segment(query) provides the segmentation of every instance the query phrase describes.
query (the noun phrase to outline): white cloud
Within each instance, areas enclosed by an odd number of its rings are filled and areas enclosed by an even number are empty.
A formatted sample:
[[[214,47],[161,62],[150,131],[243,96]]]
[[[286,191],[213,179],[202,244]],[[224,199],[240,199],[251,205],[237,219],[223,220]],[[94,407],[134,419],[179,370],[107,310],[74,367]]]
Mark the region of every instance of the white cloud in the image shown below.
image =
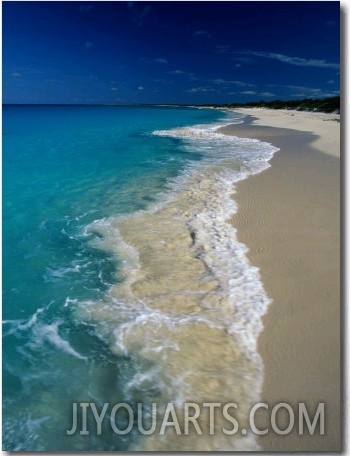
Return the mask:
[[[312,88],[303,86],[291,85],[287,85],[284,87],[287,87],[289,89],[300,90],[314,92],[319,92],[322,90],[319,88]]]
[[[258,94],[261,96],[266,97],[272,97],[276,96],[276,95],[270,92],[263,92]]]
[[[181,74],[184,74],[185,72],[181,70],[176,70],[168,72],[171,74],[179,74],[177,75]]]
[[[213,83],[218,85],[225,84],[230,84],[235,85],[238,87],[254,87],[254,85],[249,83],[247,83],[237,80],[226,80],[219,78],[212,81]]]
[[[338,69],[340,64],[327,62],[326,60],[312,59],[308,59],[296,57],[287,56],[282,54],[277,53],[263,52],[250,51],[246,51],[245,54],[252,55],[259,57],[272,59],[277,60],[281,62],[297,66],[312,67],[325,68],[329,68]]]
[[[117,87],[111,87],[111,89],[109,90],[116,91],[119,89]]]
[[[95,45],[91,42],[85,42],[85,47],[88,51],[90,49]]]
[[[14,77],[22,77],[23,75],[23,74],[18,72],[15,72],[11,73],[11,76]]]
[[[258,93],[255,91],[251,91],[247,90],[249,91],[244,91],[240,92],[241,94],[248,95],[255,95]]]
[[[308,98],[314,98],[331,97],[339,95],[339,90],[324,90],[320,88],[316,88],[294,85],[274,85],[268,85],[271,87],[277,87],[293,91],[292,95],[294,96]]]
[[[151,59],[147,57],[141,57],[140,56],[139,61],[144,62],[150,64],[154,62],[160,64],[168,65],[168,60],[164,58],[157,58]]]
[[[161,64],[168,64],[168,61],[166,59],[162,58],[158,58],[154,59],[155,62]]]
[[[198,30],[194,32],[194,35],[198,37],[211,38],[211,35],[205,30]]]
[[[138,88],[136,88],[140,91],[143,91],[144,89],[144,87],[142,86],[138,86]]]
[[[199,87],[197,88],[193,88],[186,91],[189,93],[194,93],[203,92],[207,92],[207,90],[208,89]]]
[[[198,93],[211,92],[215,92],[215,89],[208,87],[201,86],[199,87],[192,88],[186,91],[189,93]]]

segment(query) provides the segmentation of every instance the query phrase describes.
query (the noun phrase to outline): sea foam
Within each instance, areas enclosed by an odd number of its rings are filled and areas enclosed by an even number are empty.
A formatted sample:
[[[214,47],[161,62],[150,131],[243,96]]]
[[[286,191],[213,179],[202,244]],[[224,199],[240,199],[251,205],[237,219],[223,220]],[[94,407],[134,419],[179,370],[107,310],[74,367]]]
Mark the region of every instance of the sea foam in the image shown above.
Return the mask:
[[[201,159],[188,165],[181,175],[169,182],[170,190],[159,197],[159,201],[148,209],[124,217],[108,218],[96,221],[87,228],[87,232],[97,232],[101,237],[95,241],[95,246],[111,251],[123,259],[119,283],[110,287],[105,299],[99,302],[85,302],[78,306],[79,318],[97,322],[101,336],[108,341],[113,353],[133,358],[139,370],[126,382],[125,393],[129,401],[135,401],[141,394],[145,402],[163,404],[173,402],[179,409],[185,401],[236,402],[241,406],[237,416],[240,424],[245,425],[250,407],[260,399],[263,376],[263,363],[257,351],[257,339],[263,327],[261,317],[266,313],[270,300],[265,291],[257,268],[250,264],[247,257],[247,247],[238,241],[236,230],[230,220],[237,210],[237,205],[233,198],[236,183],[269,167],[269,161],[278,149],[269,144],[252,139],[224,135],[218,131],[222,124],[214,124],[154,131],[153,135],[178,140],[180,149],[199,155]],[[186,450],[255,450],[259,447],[254,436],[212,436],[200,439],[186,439]],[[184,447],[181,439],[169,436],[159,440],[140,438],[133,448],[147,450],[177,450]]]

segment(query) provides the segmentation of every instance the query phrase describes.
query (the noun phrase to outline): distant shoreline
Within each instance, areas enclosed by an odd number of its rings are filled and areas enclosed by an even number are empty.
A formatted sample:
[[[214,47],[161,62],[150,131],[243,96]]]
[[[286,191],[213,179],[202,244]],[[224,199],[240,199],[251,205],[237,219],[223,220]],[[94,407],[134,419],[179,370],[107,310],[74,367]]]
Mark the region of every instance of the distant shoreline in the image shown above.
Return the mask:
[[[123,107],[173,107],[199,109],[217,109],[222,110],[248,108],[264,108],[278,110],[284,109],[289,110],[304,111],[313,112],[340,113],[340,96],[334,97],[318,99],[290,100],[282,101],[283,100],[265,101],[259,101],[244,103],[239,103],[217,104],[213,103],[193,105],[173,103],[128,103],[124,104],[102,103],[93,104],[87,103],[83,104],[79,103],[72,104],[68,103],[56,104],[37,103],[33,104],[23,103],[3,103],[2,107],[9,106],[100,106]]]
[[[275,110],[290,110],[312,112],[319,112],[340,114],[340,96],[330,97],[317,99],[307,98],[300,100],[288,100],[256,101],[245,103],[234,103],[215,105],[217,104],[208,104],[207,107],[230,109],[253,108],[263,108]]]

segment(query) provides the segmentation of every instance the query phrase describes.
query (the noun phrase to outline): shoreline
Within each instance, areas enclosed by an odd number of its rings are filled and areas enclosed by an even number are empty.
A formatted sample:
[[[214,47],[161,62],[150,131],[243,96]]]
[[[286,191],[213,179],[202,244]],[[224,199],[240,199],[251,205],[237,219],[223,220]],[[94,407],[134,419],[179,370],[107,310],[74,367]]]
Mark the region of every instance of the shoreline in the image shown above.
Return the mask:
[[[238,204],[238,211],[232,218],[239,240],[249,247],[248,257],[252,265],[258,266],[267,294],[273,299],[263,319],[264,330],[259,338],[258,347],[265,366],[262,401],[269,405],[269,411],[276,404],[282,402],[290,404],[296,412],[298,403],[304,402],[309,410],[314,413],[318,403],[325,402],[325,435],[298,435],[296,430],[286,436],[270,432],[258,438],[264,451],[340,451],[340,270],[340,228],[339,219],[340,211],[339,126],[337,115],[292,111],[276,111],[258,108],[233,110],[249,116],[246,123],[222,127],[219,132],[231,135],[258,139],[280,148],[271,161],[271,167],[264,171],[236,184],[235,200]],[[259,429],[267,429],[266,415],[261,413]],[[280,429],[287,428],[286,423]]]
[[[130,356],[135,363],[136,371],[125,386],[128,395],[136,403],[141,394],[144,401],[158,404],[161,408],[172,401],[181,416],[183,404],[188,399],[199,404],[209,402],[228,404],[234,399],[239,406],[236,417],[241,429],[249,429],[248,416],[252,406],[260,401],[263,376],[263,364],[257,349],[257,340],[262,328],[261,318],[270,303],[256,267],[252,266],[246,255],[246,245],[237,240],[236,231],[227,218],[227,214],[235,214],[237,206],[231,197],[234,184],[266,168],[277,148],[254,140],[234,138],[216,132],[218,123],[153,131],[154,135],[178,138],[187,141],[186,150],[205,155],[193,166],[189,165],[173,181],[163,199],[143,211],[139,211],[120,217],[96,220],[87,229],[99,234],[95,246],[114,253],[124,260],[118,275],[124,279],[110,286],[106,297],[114,304],[107,308],[104,301],[77,307],[77,317],[100,326],[112,352],[118,356]],[[187,451],[260,451],[255,433],[231,436],[219,432],[212,438],[208,420],[203,416],[200,420],[203,437],[193,434],[182,439],[171,433],[156,441],[151,435],[131,443],[130,451],[179,451],[185,446]],[[225,427],[224,416],[220,416],[216,427]]]

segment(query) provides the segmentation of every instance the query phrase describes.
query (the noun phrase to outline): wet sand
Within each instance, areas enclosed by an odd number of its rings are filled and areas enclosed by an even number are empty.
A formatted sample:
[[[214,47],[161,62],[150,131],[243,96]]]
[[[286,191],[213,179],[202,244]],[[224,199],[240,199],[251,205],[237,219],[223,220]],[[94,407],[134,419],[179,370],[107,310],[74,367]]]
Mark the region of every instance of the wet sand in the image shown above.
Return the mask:
[[[275,404],[282,402],[290,404],[294,409],[297,424],[298,403],[304,402],[312,418],[318,403],[325,402],[325,434],[321,436],[317,427],[313,436],[306,432],[299,437],[297,427],[288,435],[277,435],[266,422],[267,412],[257,415],[260,429],[270,428],[268,434],[259,438],[260,444],[265,451],[340,451],[340,195],[339,124],[328,115],[249,109],[240,112],[254,115],[253,123],[225,127],[221,131],[231,135],[261,139],[280,148],[271,161],[271,167],[265,171],[239,183],[235,197],[239,207],[232,221],[238,232],[238,239],[250,248],[248,256],[252,264],[259,267],[265,289],[273,301],[263,319],[264,329],[259,339],[259,350],[265,366],[262,401],[268,404],[270,412]],[[294,128],[275,128],[274,125]],[[283,422],[285,417],[281,411],[280,417]]]

